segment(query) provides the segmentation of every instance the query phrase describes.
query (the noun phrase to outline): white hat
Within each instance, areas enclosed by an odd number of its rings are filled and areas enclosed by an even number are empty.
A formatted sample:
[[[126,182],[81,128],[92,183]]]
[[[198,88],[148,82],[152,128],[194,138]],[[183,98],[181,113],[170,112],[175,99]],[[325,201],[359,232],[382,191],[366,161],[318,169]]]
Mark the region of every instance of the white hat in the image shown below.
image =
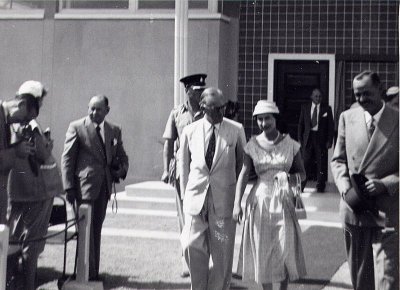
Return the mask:
[[[42,97],[44,89],[44,88],[43,84],[37,81],[29,80],[30,81],[25,81],[20,87],[17,93],[18,95],[25,94],[30,94],[37,98],[38,98]]]
[[[389,96],[395,95],[399,93],[399,87],[395,86],[394,87],[390,87],[388,90],[387,88],[386,95]]]
[[[256,105],[254,109],[253,116],[269,113],[278,114],[279,112],[279,110],[275,103],[275,102],[264,100],[259,100]]]

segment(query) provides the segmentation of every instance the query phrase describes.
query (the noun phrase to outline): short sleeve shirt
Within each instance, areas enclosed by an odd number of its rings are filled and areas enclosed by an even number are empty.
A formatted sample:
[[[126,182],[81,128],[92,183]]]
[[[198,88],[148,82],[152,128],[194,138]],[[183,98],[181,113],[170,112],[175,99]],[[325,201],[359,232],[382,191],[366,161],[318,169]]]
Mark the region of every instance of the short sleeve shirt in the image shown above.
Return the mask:
[[[175,141],[178,147],[179,145],[179,140],[182,133],[184,127],[192,123],[192,122],[201,118],[202,114],[198,112],[195,116],[191,115],[193,114],[189,111],[187,103],[185,103],[178,106],[172,110],[169,116],[163,135],[163,139],[171,139]]]

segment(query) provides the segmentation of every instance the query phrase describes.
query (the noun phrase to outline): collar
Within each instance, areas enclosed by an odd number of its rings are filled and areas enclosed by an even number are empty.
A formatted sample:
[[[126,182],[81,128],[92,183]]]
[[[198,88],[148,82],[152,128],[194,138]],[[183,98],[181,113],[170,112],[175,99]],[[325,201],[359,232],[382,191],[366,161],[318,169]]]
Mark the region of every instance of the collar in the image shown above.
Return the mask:
[[[103,131],[104,133],[104,121],[99,124],[95,123],[94,122],[95,128],[98,126],[100,127],[102,133]]]
[[[222,120],[220,123],[214,124],[214,125],[209,122],[206,118],[202,118],[204,119],[204,126],[205,132],[207,132],[212,129],[212,126],[216,127],[215,128],[216,133],[218,132],[222,123]]]
[[[36,130],[41,134],[43,134],[42,130],[40,126],[36,120],[37,119],[32,119],[29,123],[30,127],[31,125],[32,130]]]
[[[186,112],[190,112],[193,117],[195,120],[199,119],[202,114],[203,114],[201,110],[200,110],[195,113],[190,109],[189,102],[187,99],[182,105],[181,108],[180,112],[182,113]]]
[[[188,101],[186,101],[182,104],[180,112],[182,113],[190,110],[189,109]]]
[[[315,102],[310,102],[312,103],[311,107],[312,111],[316,105],[317,109],[320,107],[320,103],[318,104],[313,103]]]
[[[364,113],[366,124],[369,124],[371,122],[372,116],[376,125],[379,121],[381,117],[385,107],[385,103],[383,101],[383,104],[380,110],[373,116],[370,115],[370,113],[364,110]]]
[[[36,127],[39,131],[40,128],[38,122],[37,123],[36,119],[32,119],[29,123],[30,127],[31,125],[32,130],[36,129]]]

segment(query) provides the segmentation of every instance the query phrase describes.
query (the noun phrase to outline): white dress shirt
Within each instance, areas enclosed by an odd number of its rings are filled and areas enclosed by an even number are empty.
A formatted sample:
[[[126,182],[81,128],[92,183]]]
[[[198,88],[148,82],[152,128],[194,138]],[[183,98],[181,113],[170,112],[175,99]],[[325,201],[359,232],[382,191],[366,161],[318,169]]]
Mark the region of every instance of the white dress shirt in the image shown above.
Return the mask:
[[[371,124],[371,120],[374,119],[375,126],[375,128],[378,123],[380,119],[382,114],[385,107],[385,106],[384,102],[383,105],[379,111],[373,116],[371,116],[369,112],[365,111],[364,112],[365,120],[367,128],[370,129]]]
[[[206,154],[210,138],[213,130],[212,129],[213,125],[215,127],[214,131],[216,139],[215,139],[217,144],[217,142],[219,134],[218,135],[221,123],[219,123],[212,125],[206,118],[202,119],[204,120],[203,125],[204,123],[204,134],[205,138],[204,143],[204,155]]]

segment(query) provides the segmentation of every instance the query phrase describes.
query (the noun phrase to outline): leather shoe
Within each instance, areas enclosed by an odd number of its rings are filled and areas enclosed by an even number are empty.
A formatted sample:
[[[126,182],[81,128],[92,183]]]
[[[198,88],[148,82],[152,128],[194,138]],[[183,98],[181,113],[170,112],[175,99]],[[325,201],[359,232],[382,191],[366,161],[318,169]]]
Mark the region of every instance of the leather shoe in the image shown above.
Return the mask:
[[[93,281],[104,282],[104,278],[103,278],[98,275],[97,276],[91,277],[89,277],[89,281]]]
[[[189,271],[185,270],[183,270],[180,275],[181,278],[186,278],[190,276],[190,275]]]
[[[316,188],[317,192],[323,193],[325,190],[325,185],[317,185]]]

